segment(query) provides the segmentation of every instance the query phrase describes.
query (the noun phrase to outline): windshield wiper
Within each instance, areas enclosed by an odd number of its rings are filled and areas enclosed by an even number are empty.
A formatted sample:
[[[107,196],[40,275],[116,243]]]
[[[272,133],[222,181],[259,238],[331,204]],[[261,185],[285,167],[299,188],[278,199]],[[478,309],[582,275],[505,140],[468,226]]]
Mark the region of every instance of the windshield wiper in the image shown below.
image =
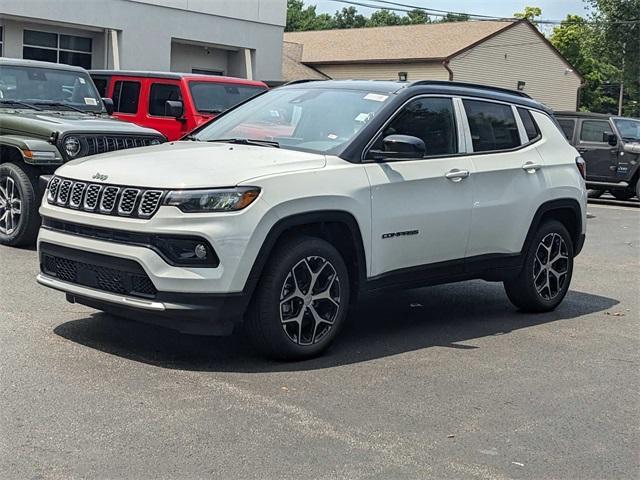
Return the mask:
[[[67,108],[74,111],[85,114],[88,113],[94,113],[96,112],[86,111],[68,104],[67,103],[51,101],[46,101],[44,102],[34,102],[35,105],[50,106],[62,107]]]
[[[42,111],[42,109],[35,106],[31,104],[15,100],[7,99],[0,99],[0,104],[5,105],[18,105],[32,109],[40,111]]]
[[[228,138],[226,139],[219,139],[207,140],[207,142],[234,143],[233,144],[251,145],[268,147],[280,148],[280,144],[278,142],[274,141],[256,139],[238,138]]]

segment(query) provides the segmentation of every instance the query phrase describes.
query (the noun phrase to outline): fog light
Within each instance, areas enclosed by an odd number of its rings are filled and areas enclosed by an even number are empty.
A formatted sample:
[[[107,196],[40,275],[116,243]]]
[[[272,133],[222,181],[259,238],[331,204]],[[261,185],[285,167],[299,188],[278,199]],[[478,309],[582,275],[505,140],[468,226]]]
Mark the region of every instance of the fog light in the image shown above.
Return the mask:
[[[198,259],[205,259],[207,256],[207,249],[205,245],[201,244],[197,244],[194,250],[195,254]]]

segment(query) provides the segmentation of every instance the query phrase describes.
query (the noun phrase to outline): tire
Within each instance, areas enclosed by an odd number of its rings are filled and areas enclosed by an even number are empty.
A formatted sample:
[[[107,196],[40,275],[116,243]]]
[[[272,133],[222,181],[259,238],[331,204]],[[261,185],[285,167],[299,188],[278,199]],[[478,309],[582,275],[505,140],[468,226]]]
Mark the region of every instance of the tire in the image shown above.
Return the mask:
[[[617,200],[625,201],[630,199],[634,197],[637,193],[632,190],[612,190],[611,193]]]
[[[544,312],[553,310],[560,304],[567,292],[570,284],[573,270],[574,249],[570,235],[564,225],[554,219],[541,225],[531,242],[525,255],[523,268],[516,278],[504,282],[505,289],[509,299],[518,309],[528,312]],[[554,268],[550,270],[545,268],[545,264],[550,264]],[[549,263],[549,257],[556,258]]]
[[[40,219],[38,212],[39,195],[37,185],[37,171],[29,165],[13,163],[0,164],[0,244],[11,246],[26,246],[31,245],[35,242],[40,224]]]
[[[640,199],[640,177],[636,183],[636,196],[639,201]]]
[[[588,198],[599,198],[604,194],[605,190],[593,189],[588,189],[587,194],[588,194]]]
[[[350,296],[348,271],[342,256],[330,243],[316,237],[297,236],[280,243],[267,263],[254,295],[244,326],[246,333],[253,344],[268,357],[284,360],[298,360],[315,357],[328,348],[345,322]],[[315,298],[311,293],[315,291]]]

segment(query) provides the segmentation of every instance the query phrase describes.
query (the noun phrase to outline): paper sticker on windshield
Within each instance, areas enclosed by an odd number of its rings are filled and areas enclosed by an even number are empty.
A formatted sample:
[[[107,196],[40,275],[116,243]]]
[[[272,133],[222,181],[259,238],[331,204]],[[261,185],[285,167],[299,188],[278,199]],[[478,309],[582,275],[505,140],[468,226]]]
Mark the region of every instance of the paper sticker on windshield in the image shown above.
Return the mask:
[[[80,78],[78,79],[80,83],[81,84],[85,85],[84,84],[86,83],[84,78]]]
[[[85,97],[84,100],[85,104],[88,105],[96,106],[97,104],[97,100],[94,98],[89,97]]]
[[[364,123],[368,121],[372,115],[371,113],[361,113],[355,117],[355,121]]]
[[[366,100],[370,100],[380,102],[384,102],[388,97],[388,95],[377,94],[373,93],[369,93],[363,98]]]
[[[327,136],[329,139],[334,140],[338,138],[338,136],[334,134],[328,134]]]

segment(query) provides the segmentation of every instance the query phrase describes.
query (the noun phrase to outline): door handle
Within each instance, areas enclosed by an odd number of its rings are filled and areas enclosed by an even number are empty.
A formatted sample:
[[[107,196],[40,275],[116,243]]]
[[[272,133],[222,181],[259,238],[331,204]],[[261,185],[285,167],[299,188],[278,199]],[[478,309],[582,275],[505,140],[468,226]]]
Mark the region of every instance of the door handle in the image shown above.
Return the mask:
[[[469,171],[467,170],[452,169],[452,170],[446,173],[445,177],[453,182],[459,182],[466,178],[470,175]]]
[[[531,162],[526,162],[522,167],[522,169],[526,171],[528,173],[534,173],[538,170],[542,168],[542,165],[537,163]]]

